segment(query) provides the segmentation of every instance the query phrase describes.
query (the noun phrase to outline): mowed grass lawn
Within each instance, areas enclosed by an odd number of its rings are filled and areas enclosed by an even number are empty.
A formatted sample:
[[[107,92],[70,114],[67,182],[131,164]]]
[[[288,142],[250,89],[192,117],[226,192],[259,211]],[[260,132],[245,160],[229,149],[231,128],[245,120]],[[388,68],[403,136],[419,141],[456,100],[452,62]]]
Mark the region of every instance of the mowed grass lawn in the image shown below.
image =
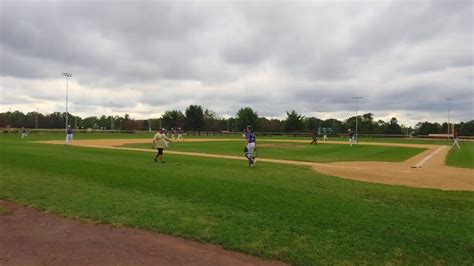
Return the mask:
[[[167,164],[153,163],[151,153],[117,150],[111,150],[28,143],[0,136],[0,198],[30,205],[69,217],[90,219],[101,222],[126,225],[184,237],[198,241],[222,245],[226,248],[264,257],[277,259],[297,265],[328,264],[431,264],[472,265],[474,258],[474,192],[454,192],[381,185],[341,179],[320,174],[306,167],[261,163],[255,168],[248,168],[243,161],[167,155]]]
[[[340,144],[327,144],[309,145],[309,141],[306,143],[284,142],[257,141],[258,157],[265,158],[296,160],[320,162],[355,161],[383,161],[398,162],[406,160],[419,153],[425,151],[425,149],[419,148],[395,147],[391,146],[355,145],[352,146]],[[194,142],[188,142],[174,142],[170,144],[169,150],[177,151],[194,152],[243,156],[243,150],[245,145],[244,141]],[[151,148],[151,140],[147,143],[138,143],[124,145],[128,147]]]
[[[461,145],[461,150],[456,147],[452,147],[450,151],[446,160],[446,163],[451,166],[467,168],[474,168],[474,142],[461,142],[460,147]]]

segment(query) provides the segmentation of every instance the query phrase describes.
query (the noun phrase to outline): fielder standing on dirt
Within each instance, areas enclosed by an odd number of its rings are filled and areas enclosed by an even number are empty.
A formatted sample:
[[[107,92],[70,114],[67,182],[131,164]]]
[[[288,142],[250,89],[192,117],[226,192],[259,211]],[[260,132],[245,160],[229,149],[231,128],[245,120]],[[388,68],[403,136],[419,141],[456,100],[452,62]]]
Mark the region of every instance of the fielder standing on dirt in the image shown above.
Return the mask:
[[[153,144],[152,149],[157,148],[157,153],[154,159],[155,163],[159,159],[161,163],[165,163],[165,161],[163,161],[163,153],[164,149],[167,145],[167,142],[171,142],[171,140],[166,136],[165,131],[164,129],[160,129],[154,136],[153,140]]]
[[[245,134],[246,139],[246,143],[247,143],[245,151],[245,155],[248,159],[249,165],[249,167],[253,167],[256,163],[255,153],[256,147],[256,140],[255,136],[253,132],[252,126],[248,125],[250,126],[247,126]]]
[[[73,138],[73,132],[70,125],[68,125],[67,128],[66,134],[67,132],[66,138],[65,145],[72,144]]]

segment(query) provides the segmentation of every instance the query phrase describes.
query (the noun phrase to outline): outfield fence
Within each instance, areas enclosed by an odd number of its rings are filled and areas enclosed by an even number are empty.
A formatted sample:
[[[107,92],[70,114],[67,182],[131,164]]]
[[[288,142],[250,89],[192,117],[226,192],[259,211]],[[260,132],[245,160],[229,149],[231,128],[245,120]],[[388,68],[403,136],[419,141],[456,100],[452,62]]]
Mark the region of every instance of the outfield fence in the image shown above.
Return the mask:
[[[449,137],[445,134],[436,134],[412,136],[397,134],[372,134],[358,133],[358,139],[380,139],[387,138],[410,139],[419,139],[433,140],[437,139],[441,140]],[[74,134],[139,134],[143,135],[152,134],[156,131],[140,130],[112,130],[90,129],[73,129]],[[297,132],[293,133],[283,132],[255,132],[255,136],[272,137],[308,138],[312,138],[312,133],[308,132]],[[231,131],[187,131],[184,135],[191,136],[201,136],[205,137],[212,136],[242,136],[243,132]],[[65,129],[26,129],[29,134],[65,134]],[[21,128],[0,128],[0,132],[4,134],[21,134]],[[317,133],[318,137],[321,138],[325,135],[331,138],[346,138],[348,134],[331,134]],[[474,136],[460,136],[460,139],[467,140],[474,140]]]

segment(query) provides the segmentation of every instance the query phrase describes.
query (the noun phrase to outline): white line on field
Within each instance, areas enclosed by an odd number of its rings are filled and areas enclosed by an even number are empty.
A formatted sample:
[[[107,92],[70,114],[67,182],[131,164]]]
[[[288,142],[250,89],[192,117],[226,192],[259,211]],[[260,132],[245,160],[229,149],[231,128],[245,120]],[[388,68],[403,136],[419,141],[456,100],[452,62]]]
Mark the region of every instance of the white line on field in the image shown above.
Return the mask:
[[[443,146],[439,148],[434,152],[427,156],[414,167],[419,168],[425,163],[442,150],[446,148],[448,146]]]

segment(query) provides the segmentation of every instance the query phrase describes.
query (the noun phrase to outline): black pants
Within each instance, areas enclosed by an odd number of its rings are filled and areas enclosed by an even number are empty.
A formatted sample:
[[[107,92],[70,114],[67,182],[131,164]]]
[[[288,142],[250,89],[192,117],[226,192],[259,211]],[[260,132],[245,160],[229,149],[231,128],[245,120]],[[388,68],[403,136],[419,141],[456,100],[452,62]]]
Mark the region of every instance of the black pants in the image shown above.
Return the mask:
[[[164,148],[157,148],[158,151],[157,156],[163,155],[163,152]]]

